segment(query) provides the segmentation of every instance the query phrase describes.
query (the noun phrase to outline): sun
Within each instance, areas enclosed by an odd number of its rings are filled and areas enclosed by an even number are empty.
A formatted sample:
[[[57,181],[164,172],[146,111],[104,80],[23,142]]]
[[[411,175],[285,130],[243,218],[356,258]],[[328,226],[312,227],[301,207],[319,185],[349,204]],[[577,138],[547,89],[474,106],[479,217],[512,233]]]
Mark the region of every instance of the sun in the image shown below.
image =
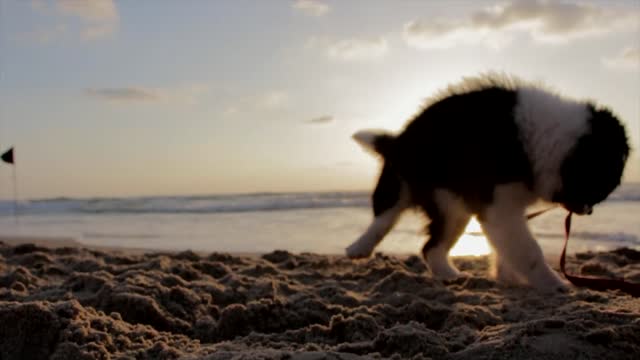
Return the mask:
[[[451,249],[449,254],[452,256],[475,256],[488,255],[491,251],[491,249],[486,238],[482,232],[481,226],[474,217],[471,220],[467,226],[463,235],[459,239],[455,246]]]

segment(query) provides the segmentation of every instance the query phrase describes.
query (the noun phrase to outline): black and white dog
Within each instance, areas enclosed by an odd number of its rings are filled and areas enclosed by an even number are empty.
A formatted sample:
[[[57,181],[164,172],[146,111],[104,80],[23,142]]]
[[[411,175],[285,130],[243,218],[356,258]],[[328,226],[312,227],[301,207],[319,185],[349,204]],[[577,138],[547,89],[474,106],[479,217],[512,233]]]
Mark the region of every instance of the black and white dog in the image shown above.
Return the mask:
[[[380,155],[384,163],[378,182],[372,197],[374,220],[363,235],[346,249],[350,258],[368,257],[406,209],[416,208],[425,213],[430,220],[428,227],[429,238],[421,251],[435,278],[450,279],[459,276],[459,271],[448,261],[448,252],[463,232],[472,215],[477,217],[496,255],[497,280],[513,283],[526,283],[541,290],[560,289],[566,286],[545,261],[541,250],[529,230],[525,215],[526,207],[539,200],[556,203],[577,214],[590,214],[594,205],[604,200],[620,183],[629,149],[625,128],[611,111],[588,102],[571,100],[537,86],[507,76],[487,75],[468,79],[447,89],[428,101],[423,110],[412,119],[400,134],[394,135],[378,131],[359,131],[353,138],[366,148]]]

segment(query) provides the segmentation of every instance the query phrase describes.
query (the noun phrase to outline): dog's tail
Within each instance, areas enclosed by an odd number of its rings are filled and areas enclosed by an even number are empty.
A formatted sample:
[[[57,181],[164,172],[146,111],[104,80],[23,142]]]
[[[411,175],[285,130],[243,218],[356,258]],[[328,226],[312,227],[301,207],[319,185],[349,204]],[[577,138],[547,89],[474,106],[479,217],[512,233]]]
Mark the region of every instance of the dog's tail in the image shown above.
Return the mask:
[[[378,130],[363,130],[355,133],[352,137],[357,142],[366,150],[381,155],[384,159],[389,154],[395,140],[394,136],[386,132]]]

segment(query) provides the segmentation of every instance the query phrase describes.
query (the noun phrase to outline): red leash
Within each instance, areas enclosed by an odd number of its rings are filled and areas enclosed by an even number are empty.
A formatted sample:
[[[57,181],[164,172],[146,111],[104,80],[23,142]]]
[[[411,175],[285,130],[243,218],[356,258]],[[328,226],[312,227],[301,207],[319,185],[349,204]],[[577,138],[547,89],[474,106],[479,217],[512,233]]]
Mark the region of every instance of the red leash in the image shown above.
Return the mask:
[[[635,297],[640,297],[640,284],[636,283],[632,283],[619,279],[610,279],[587,276],[576,276],[568,274],[565,269],[565,262],[566,250],[570,234],[572,213],[570,211],[565,219],[565,240],[560,259],[560,268],[564,276],[574,285],[580,287],[586,287],[591,289],[600,291],[613,290],[620,290]]]
[[[566,279],[574,285],[580,287],[584,287],[599,291],[614,290],[620,290],[635,297],[640,297],[640,283],[632,283],[619,279],[610,279],[587,276],[577,276],[566,273],[565,265],[566,249],[570,235],[572,214],[570,211],[565,219],[565,240],[560,259],[560,269]],[[529,220],[538,216],[554,208],[554,207],[546,209],[527,215],[527,219]]]

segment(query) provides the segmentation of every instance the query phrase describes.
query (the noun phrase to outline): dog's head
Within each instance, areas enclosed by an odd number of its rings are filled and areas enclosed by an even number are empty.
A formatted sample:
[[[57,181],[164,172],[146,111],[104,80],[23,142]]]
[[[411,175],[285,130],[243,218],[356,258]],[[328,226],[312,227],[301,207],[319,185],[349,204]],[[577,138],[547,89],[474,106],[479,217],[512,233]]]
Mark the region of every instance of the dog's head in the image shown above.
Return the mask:
[[[590,130],[579,138],[575,145],[562,164],[561,169],[562,188],[554,195],[554,201],[563,205],[567,210],[580,214],[590,214],[593,206],[602,201],[620,184],[626,161],[630,152],[625,128],[613,113],[607,109],[599,109],[592,105],[588,105],[589,120]]]

